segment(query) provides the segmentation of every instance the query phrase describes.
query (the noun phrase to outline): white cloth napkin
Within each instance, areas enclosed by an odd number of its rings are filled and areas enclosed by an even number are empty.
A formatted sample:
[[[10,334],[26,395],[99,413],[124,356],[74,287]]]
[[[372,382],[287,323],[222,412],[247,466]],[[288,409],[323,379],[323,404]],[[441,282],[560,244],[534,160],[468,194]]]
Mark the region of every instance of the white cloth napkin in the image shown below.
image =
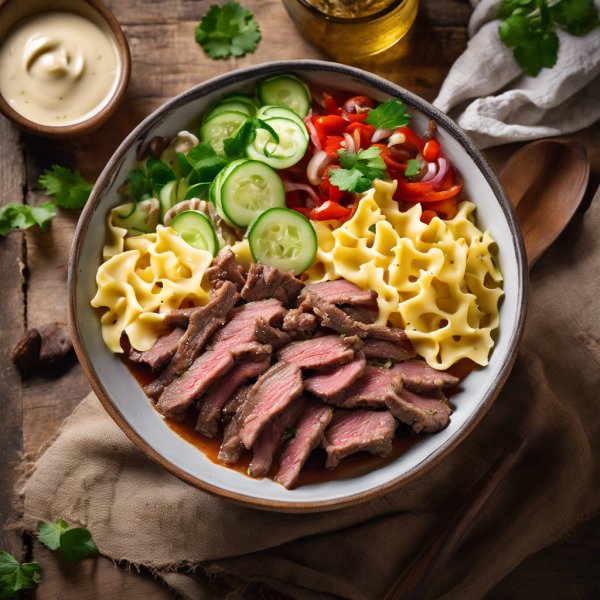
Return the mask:
[[[502,0],[470,0],[474,8],[469,24],[470,41],[466,50],[455,62],[443,84],[434,105],[457,121],[482,148],[512,142],[523,141],[569,133],[589,126],[600,119],[600,27],[582,37],[575,37],[557,27],[560,44],[557,63],[552,69],[544,68],[536,78],[525,75],[514,58],[513,51],[502,43],[498,35],[499,15]],[[600,0],[595,0],[596,8],[600,7]]]

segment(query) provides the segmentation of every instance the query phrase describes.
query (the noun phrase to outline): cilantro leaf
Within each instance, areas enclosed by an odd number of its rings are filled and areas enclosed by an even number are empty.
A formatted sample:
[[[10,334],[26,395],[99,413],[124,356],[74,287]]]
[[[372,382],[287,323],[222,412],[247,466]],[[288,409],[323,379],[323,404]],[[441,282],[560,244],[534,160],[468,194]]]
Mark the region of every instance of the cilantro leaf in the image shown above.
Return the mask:
[[[94,184],[85,180],[78,171],[73,172],[69,169],[54,164],[51,170],[45,170],[44,174],[40,176],[38,181],[45,189],[46,195],[54,195],[54,203],[64,208],[82,208],[86,203],[92,190]]]
[[[399,100],[388,100],[369,112],[365,122],[373,126],[377,129],[395,129],[409,124],[411,117],[407,114],[403,103]]]
[[[531,33],[529,20],[524,15],[512,15],[501,22],[498,30],[500,38],[505,45],[509,47],[517,46],[527,40]]]
[[[410,159],[407,168],[405,172],[405,177],[409,178],[414,176],[421,170],[422,166],[422,161],[419,159]]]
[[[36,563],[27,563],[21,564],[11,555],[4,551],[0,552],[0,598],[18,598],[20,595],[20,590],[33,588],[35,584],[39,583],[41,579],[40,574],[42,567]]]
[[[196,146],[190,149],[185,158],[192,164],[201,160],[208,158],[216,157],[217,154],[213,147],[207,142],[201,142]]]
[[[177,179],[175,174],[169,166],[160,160],[153,158],[149,158],[146,163],[147,177],[149,178],[151,189],[157,196],[161,189],[168,183]]]
[[[90,554],[98,553],[98,549],[92,538],[91,533],[86,528],[69,528],[68,524],[62,519],[56,519],[53,524],[43,523],[39,523],[39,528],[38,539],[51,550],[56,550],[60,548],[66,561],[74,563],[78,563]]]
[[[213,58],[224,58],[230,55],[239,56],[256,51],[257,43],[261,38],[261,33],[251,11],[243,8],[236,2],[231,1],[222,6],[212,5],[209,11],[203,18],[195,30],[195,41],[201,45],[207,55]]]
[[[242,150],[253,143],[256,137],[256,132],[260,129],[268,131],[277,145],[280,139],[274,129],[263,120],[254,117],[247,119],[238,131],[235,137],[224,139],[224,150],[228,157],[235,157],[241,154]],[[264,156],[271,156],[265,145]]]
[[[17,228],[24,229],[37,225],[43,230],[47,228],[56,211],[55,206],[50,202],[40,206],[33,206],[18,204],[6,204],[0,208],[0,236],[6,236],[12,230]]]
[[[137,169],[136,170],[129,172],[126,179],[129,184],[128,190],[134,200],[139,201],[143,195],[151,193],[151,184],[144,169]]]
[[[362,193],[368,190],[371,186],[371,179],[365,176],[356,168],[352,168],[351,170],[343,169],[329,170],[331,185],[336,186],[341,190],[357,193]]]
[[[535,9],[535,0],[504,0],[501,12],[501,16],[505,19],[517,11],[524,12],[527,10],[531,11]]]
[[[594,0],[562,0],[550,8],[552,16],[556,22],[567,30],[571,34],[575,36],[581,36],[593,29],[600,23],[600,18],[594,7]]]
[[[347,149],[342,149],[338,150],[339,161],[343,169],[329,170],[331,184],[338,187],[341,190],[357,193],[363,193],[371,187],[371,182],[375,179],[382,179],[386,166],[380,155],[382,149],[375,147],[371,147],[365,150],[361,150],[356,154],[348,154]]]
[[[518,63],[529,76],[537,76],[543,67],[550,68],[556,64],[558,55],[559,40],[555,32],[550,32],[543,36],[534,36],[524,44],[517,46],[514,50],[514,55]]]

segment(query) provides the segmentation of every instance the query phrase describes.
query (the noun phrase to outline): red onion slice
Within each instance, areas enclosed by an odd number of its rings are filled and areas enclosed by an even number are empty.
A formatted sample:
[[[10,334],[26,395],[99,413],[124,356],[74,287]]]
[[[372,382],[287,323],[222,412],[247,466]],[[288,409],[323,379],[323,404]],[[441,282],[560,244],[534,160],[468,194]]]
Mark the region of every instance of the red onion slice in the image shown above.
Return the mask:
[[[390,135],[395,131],[390,129],[378,128],[374,133],[371,139],[371,143],[376,143],[383,139],[384,139],[390,136]]]
[[[437,161],[439,167],[438,172],[434,178],[430,180],[430,184],[431,183],[434,190],[436,190],[440,187],[443,182],[450,167],[450,163],[440,152]]]
[[[307,166],[307,178],[312,185],[317,186],[321,183],[323,174],[326,167],[334,163],[337,159],[337,155],[332,155],[320,149],[314,153]]]
[[[314,189],[308,184],[294,183],[288,181],[284,182],[284,192],[299,191],[304,191],[308,193],[313,201],[315,206],[317,206],[322,202],[320,198]],[[312,206],[307,208],[313,208]]]
[[[356,152],[355,143],[353,137],[348,133],[344,133],[343,136],[346,142],[346,147],[348,155],[349,154],[355,154]]]
[[[316,150],[321,150],[322,146],[318,134],[310,117],[306,117],[304,120],[305,125],[309,133],[311,140],[315,146]]]
[[[438,166],[435,162],[432,162],[428,163],[428,170],[426,174],[421,180],[423,182],[432,180],[435,176],[437,172],[438,168]]]

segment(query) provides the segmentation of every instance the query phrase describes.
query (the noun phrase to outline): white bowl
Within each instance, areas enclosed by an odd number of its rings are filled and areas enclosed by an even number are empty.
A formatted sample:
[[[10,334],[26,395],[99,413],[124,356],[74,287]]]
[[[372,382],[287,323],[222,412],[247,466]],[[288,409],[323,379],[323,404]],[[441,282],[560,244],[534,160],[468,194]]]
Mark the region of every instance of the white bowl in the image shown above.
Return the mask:
[[[125,140],[108,163],[97,182],[77,227],[69,264],[69,316],[72,337],[79,359],[94,390],[109,413],[128,436],[152,459],[184,481],[210,493],[257,508],[290,512],[307,512],[328,510],[362,502],[402,485],[423,474],[462,441],[489,408],[507,377],[514,361],[524,325],[527,291],[527,262],[520,230],[514,211],[498,179],[480,151],[460,127],[424,100],[381,78],[357,69],[337,64],[310,60],[274,62],[238,70],[205,82],[173,98],[143,121]],[[121,201],[117,190],[134,164],[137,147],[143,140],[187,130],[197,131],[201,115],[225,93],[236,91],[251,92],[256,82],[264,77],[285,72],[293,72],[324,89],[346,90],[367,95],[381,102],[392,97],[401,99],[411,114],[416,131],[425,131],[429,117],[438,123],[438,138],[450,160],[458,167],[465,184],[465,197],[477,204],[476,216],[478,227],[483,230],[490,228],[499,248],[499,261],[504,277],[505,296],[500,309],[500,327],[489,365],[470,374],[452,400],[455,409],[448,427],[441,432],[425,436],[402,456],[367,473],[288,490],[268,479],[256,480],[212,462],[198,449],[181,438],[166,424],[122,362],[106,346],[101,336],[100,321],[90,302],[96,291],[95,279],[106,237],[106,221],[110,210]]]

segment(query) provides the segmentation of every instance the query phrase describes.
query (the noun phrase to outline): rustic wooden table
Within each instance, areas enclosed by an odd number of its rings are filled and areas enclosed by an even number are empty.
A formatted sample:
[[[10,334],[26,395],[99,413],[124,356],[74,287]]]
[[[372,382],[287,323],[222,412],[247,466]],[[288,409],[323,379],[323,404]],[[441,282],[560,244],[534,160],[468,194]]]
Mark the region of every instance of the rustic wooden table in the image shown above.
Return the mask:
[[[107,0],[107,4],[121,24],[130,43],[134,73],[124,102],[103,128],[87,137],[67,142],[51,141],[25,135],[0,116],[0,204],[12,202],[36,205],[45,201],[37,180],[42,171],[55,163],[80,170],[87,179],[94,180],[125,136],[146,116],[169,98],[206,79],[237,68],[276,59],[326,58],[301,38],[278,0],[242,0],[243,5],[252,9],[264,35],[255,54],[223,60],[209,60],[194,41],[194,28],[209,6],[208,0]],[[0,314],[0,522],[14,520],[12,491],[22,455],[36,453],[53,435],[90,388],[75,358],[59,372],[22,377],[8,359],[11,349],[26,329],[54,321],[66,322],[67,265],[72,238],[80,212],[60,210],[48,231],[33,230],[12,233],[0,242],[1,309]],[[430,101],[435,97],[451,65],[466,47],[469,4],[463,0],[421,0],[419,18],[407,37],[389,51],[355,65],[394,81]],[[600,576],[597,569],[600,534],[600,518],[580,526],[565,540],[529,558],[487,596],[488,600],[526,600],[600,597]],[[73,568],[32,540],[6,531],[0,548],[44,565],[43,580],[35,594],[36,599],[160,600],[175,597],[162,584],[149,575],[116,567],[102,556]],[[600,180],[600,123],[585,131],[567,137],[585,142],[593,165],[588,197]],[[486,152],[497,169],[520,145],[509,145]]]

